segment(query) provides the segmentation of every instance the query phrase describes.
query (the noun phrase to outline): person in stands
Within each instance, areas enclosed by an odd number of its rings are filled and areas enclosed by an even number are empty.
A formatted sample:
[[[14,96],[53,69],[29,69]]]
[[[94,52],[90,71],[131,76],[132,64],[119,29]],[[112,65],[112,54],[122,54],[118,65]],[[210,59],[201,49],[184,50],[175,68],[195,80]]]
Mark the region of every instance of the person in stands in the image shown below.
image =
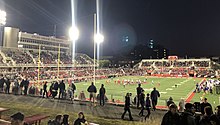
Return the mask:
[[[133,120],[133,119],[131,115],[130,106],[131,105],[130,100],[131,93],[127,93],[125,97],[125,103],[124,108],[124,112],[121,117],[123,120],[124,118],[124,116],[128,110],[129,116],[129,118],[132,122]]]
[[[9,93],[11,82],[9,78],[7,78],[5,79],[6,87],[5,93],[8,94],[9,94]]]
[[[23,119],[24,121],[24,115],[22,113],[18,112],[18,113],[12,115],[11,118],[11,125],[24,125]]]
[[[58,95],[59,99],[62,98],[63,100],[64,96],[65,86],[64,80],[62,80],[59,85],[59,97]]]
[[[170,96],[167,102],[167,105],[169,108],[170,104],[174,104],[173,98],[171,97]]]
[[[62,115],[57,115],[54,120],[50,120],[48,121],[48,125],[61,125],[62,121]]]
[[[45,93],[47,98],[48,98],[47,85],[47,81],[45,81],[43,87],[43,98],[44,98]]]
[[[73,101],[74,99],[74,94],[76,90],[76,87],[74,83],[74,79],[71,84],[72,90],[72,95],[73,93],[72,97],[73,95]]]
[[[143,89],[140,95],[140,98],[141,110],[139,114],[139,116],[143,116],[144,109],[145,101],[145,96],[144,91]]]
[[[29,80],[26,78],[25,77],[24,84],[24,95],[27,95],[29,84]]]
[[[154,86],[152,93],[151,91],[151,97],[153,109],[155,112],[156,108],[157,102],[158,101],[158,97],[160,97],[160,95],[159,90],[158,92]]]
[[[193,104],[191,103],[186,103],[185,106],[185,110],[180,116],[180,125],[196,125],[196,120],[194,116],[195,112],[195,109]]]
[[[141,86],[141,84],[138,84],[138,87],[136,88],[137,94],[137,108],[139,108],[140,102],[140,95],[143,89]]]
[[[211,123],[210,119],[213,114],[212,109],[210,106],[206,106],[204,109],[205,114],[203,116],[199,123],[199,125],[211,125]]]
[[[162,121],[161,125],[179,125],[180,121],[180,117],[178,113],[177,112],[177,106],[173,103],[169,105],[169,110],[164,116],[162,120]]]
[[[147,117],[148,119],[151,113],[150,110],[151,106],[150,95],[148,92],[146,99],[146,109],[148,113],[145,117],[145,121]]]
[[[92,82],[90,86],[89,86],[87,90],[90,94],[90,102],[93,98],[93,101],[92,101],[94,104],[97,90],[96,87],[93,82]]]
[[[210,120],[211,125],[220,125],[220,119],[215,115],[211,115]]]
[[[220,106],[219,104],[216,108],[216,115],[219,120],[220,120]]]
[[[99,91],[100,103],[101,107],[103,105],[104,107],[105,103],[105,95],[106,91],[104,87],[104,84],[102,84],[100,90]]]
[[[63,114],[63,120],[61,124],[62,125],[69,125],[69,115],[65,114],[64,116]]]
[[[0,93],[3,92],[4,85],[5,81],[4,77],[1,73],[0,78]]]
[[[69,84],[68,88],[67,89],[69,99],[73,104],[73,89],[72,91],[73,87],[72,89],[72,84]]]
[[[88,125],[88,122],[87,122],[83,113],[84,112],[79,112],[78,114],[78,118],[74,121],[74,125]]]
[[[201,104],[201,112],[204,116],[205,112],[204,110],[206,106],[210,106],[212,108],[211,104],[208,102],[207,98],[204,98],[203,102]]]

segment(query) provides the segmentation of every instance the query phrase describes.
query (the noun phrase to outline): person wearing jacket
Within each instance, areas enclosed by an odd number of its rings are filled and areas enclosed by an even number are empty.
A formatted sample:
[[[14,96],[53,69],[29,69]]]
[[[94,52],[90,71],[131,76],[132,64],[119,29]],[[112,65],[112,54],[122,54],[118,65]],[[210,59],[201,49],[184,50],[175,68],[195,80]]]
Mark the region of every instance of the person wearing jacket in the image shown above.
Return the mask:
[[[140,102],[140,95],[143,89],[141,86],[141,84],[138,84],[138,87],[136,88],[137,96],[137,108],[139,108]]]
[[[199,122],[199,125],[211,125],[211,119],[210,119],[213,114],[212,109],[210,106],[206,106],[204,109],[205,114],[204,114],[202,118]]]
[[[99,92],[100,101],[100,105],[103,105],[104,107],[105,101],[105,95],[106,91],[104,87],[104,84],[102,84],[100,89]]]
[[[78,118],[74,121],[74,125],[88,125],[88,122],[87,122],[83,113],[84,112],[79,112],[78,114]]]
[[[44,98],[45,93],[47,98],[48,98],[47,85],[47,81],[45,81],[43,87],[43,98]]]
[[[148,119],[151,113],[150,111],[151,105],[150,96],[149,98],[150,94],[148,92],[146,99],[146,109],[148,113],[145,117],[145,121],[147,117]]]
[[[130,99],[130,95],[132,94],[128,93],[127,93],[125,97],[125,103],[124,108],[124,112],[121,117],[123,120],[124,118],[124,116],[128,110],[129,116],[129,118],[132,122],[133,120],[130,109],[130,104],[131,106]]]
[[[154,86],[152,93],[151,91],[151,99],[154,112],[156,110],[157,100],[158,102],[158,97],[160,97],[160,95],[159,90],[158,92]]]
[[[195,109],[193,104],[191,103],[186,103],[185,106],[185,110],[180,116],[180,122],[181,124],[179,125],[196,125],[196,120],[194,116],[195,112]]]
[[[171,105],[170,103],[169,110],[164,116],[162,120],[162,121],[161,125],[179,125],[180,121],[180,117],[178,113],[177,112],[177,106],[176,105],[172,103]]]
[[[92,101],[94,104],[97,90],[96,87],[93,82],[92,82],[90,86],[89,86],[87,90],[90,94],[90,102],[93,98],[93,101]]]
[[[140,96],[140,98],[141,110],[139,114],[139,116],[143,116],[144,109],[145,101],[145,97],[144,90],[142,90],[142,91],[139,96]]]
[[[62,100],[64,96],[65,86],[64,80],[62,80],[59,85],[59,97],[58,95],[59,99],[62,98]],[[60,96],[61,96],[61,97],[60,98]]]

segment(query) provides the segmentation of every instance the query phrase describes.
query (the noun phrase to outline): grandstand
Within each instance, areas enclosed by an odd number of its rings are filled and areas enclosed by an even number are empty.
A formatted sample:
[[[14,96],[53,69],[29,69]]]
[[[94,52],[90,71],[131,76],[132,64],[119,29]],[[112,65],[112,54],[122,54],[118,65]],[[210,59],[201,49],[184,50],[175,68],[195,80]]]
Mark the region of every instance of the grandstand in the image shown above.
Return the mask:
[[[37,50],[28,50],[20,48],[1,48],[0,51],[0,66],[5,67],[15,67],[19,66],[32,67],[37,67],[38,65],[37,63],[39,59],[39,51]],[[54,67],[58,62],[58,52],[56,51],[51,51],[41,50],[40,54],[40,58],[41,66]],[[75,57],[75,66],[78,67],[85,67],[83,66],[89,67],[93,66],[93,59],[91,59],[88,55],[80,53],[77,53]],[[60,52],[60,61],[61,67],[72,67],[72,58],[70,54],[64,52]]]
[[[218,75],[218,73],[213,70],[213,64],[217,65],[218,64],[214,62],[209,59],[204,58],[198,59],[180,59],[177,58],[173,59],[145,59],[143,60],[138,64],[137,65],[139,69],[143,69],[146,70],[149,75],[158,76],[169,76],[174,77],[172,76],[178,77],[176,76],[184,77],[188,76],[207,77],[217,77]]]

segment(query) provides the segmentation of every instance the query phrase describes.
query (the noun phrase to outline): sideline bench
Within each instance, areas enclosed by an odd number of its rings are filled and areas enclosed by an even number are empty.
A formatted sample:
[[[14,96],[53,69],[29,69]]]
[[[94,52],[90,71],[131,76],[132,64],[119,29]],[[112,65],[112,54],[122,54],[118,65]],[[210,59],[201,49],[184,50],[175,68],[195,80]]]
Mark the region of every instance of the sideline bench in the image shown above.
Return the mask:
[[[24,118],[24,123],[26,123],[28,125],[32,125],[33,124],[38,125],[36,124],[40,125],[41,121],[42,120],[47,118],[50,116],[38,114],[37,115],[29,116]]]
[[[0,119],[0,125],[11,125],[11,122],[9,121],[5,121],[7,120]]]
[[[7,108],[1,108],[0,106],[0,120],[1,118],[2,111],[3,112],[10,110]]]

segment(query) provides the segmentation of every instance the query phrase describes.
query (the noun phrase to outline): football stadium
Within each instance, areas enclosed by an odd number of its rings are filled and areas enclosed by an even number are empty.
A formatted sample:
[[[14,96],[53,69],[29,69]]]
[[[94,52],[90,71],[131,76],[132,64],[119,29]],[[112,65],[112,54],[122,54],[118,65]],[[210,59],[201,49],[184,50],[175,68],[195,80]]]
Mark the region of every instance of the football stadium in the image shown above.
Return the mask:
[[[55,32],[53,36],[41,35],[37,33],[27,32],[21,31],[27,29],[17,26],[7,25],[6,20],[7,15],[5,11],[0,10],[0,28],[1,32],[0,47],[0,125],[30,125],[34,124],[53,125],[144,125],[179,125],[220,125],[220,58],[217,59],[206,56],[194,57],[191,58],[178,56],[178,54],[169,55],[167,49],[162,48],[161,57],[159,57],[160,49],[154,49],[152,39],[149,41],[151,46],[147,46],[150,51],[149,58],[142,58],[143,53],[138,55],[139,59],[133,58],[128,58],[124,56],[119,57],[124,64],[114,63],[114,58],[104,59],[100,58],[101,45],[104,40],[104,35],[102,35],[100,25],[100,0],[96,0],[96,13],[81,18],[93,17],[94,29],[93,47],[86,53],[80,50],[77,51],[76,46],[79,35],[76,23],[75,14],[75,0],[71,0],[71,28],[68,38],[64,37],[56,37]],[[51,14],[36,4],[33,7],[41,10],[47,16]],[[130,42],[130,36],[122,36],[122,41],[127,43]],[[128,57],[135,54],[136,49],[134,52],[129,52]],[[57,18],[52,16],[48,16],[53,20]],[[28,6],[32,6],[31,2],[27,2]],[[88,52],[93,50],[93,56]],[[16,10],[12,6],[10,10]],[[11,13],[9,11],[9,18]],[[121,51],[119,55],[124,52]]]

